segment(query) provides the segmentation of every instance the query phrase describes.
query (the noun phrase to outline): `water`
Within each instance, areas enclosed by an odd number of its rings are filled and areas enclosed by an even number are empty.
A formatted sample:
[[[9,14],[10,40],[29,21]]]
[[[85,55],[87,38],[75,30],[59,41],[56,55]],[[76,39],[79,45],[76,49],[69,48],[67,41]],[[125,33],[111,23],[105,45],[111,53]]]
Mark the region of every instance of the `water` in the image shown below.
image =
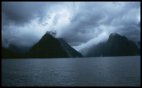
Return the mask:
[[[3,59],[2,62],[2,86],[140,86],[140,56],[129,56],[127,57],[104,57],[84,58],[70,58],[50,59],[19,59],[21,60],[15,59]]]

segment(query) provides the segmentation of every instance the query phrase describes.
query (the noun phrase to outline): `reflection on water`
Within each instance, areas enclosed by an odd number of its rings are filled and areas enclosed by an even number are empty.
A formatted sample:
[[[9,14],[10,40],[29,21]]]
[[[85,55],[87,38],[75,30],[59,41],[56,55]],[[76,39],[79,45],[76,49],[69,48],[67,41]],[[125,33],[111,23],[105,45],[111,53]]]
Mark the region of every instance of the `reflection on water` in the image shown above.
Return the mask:
[[[2,62],[2,85],[5,86],[139,86],[140,84],[140,56],[130,56],[128,57],[108,57],[80,58],[70,58],[50,59],[19,59],[21,60],[15,59],[3,59]]]

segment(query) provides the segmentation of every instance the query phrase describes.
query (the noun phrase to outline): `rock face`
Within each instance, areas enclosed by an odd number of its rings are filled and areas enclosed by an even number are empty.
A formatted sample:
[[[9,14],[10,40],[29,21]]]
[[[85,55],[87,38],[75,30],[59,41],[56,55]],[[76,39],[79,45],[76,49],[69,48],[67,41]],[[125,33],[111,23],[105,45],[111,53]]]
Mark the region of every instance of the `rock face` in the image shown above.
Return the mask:
[[[74,49],[67,43],[62,39],[58,39],[61,45],[67,53],[69,56],[70,57],[82,57],[82,55]]]
[[[107,41],[99,44],[95,46],[92,47],[89,51],[86,56],[92,56],[90,57],[94,56],[92,57],[101,56],[128,56],[139,55],[139,51],[138,48],[134,42],[129,40],[124,36],[122,36],[116,33],[112,33],[112,35],[111,33]]]
[[[38,43],[33,46],[28,53],[28,57],[33,58],[62,58],[66,57],[64,58],[71,57],[80,57],[81,55],[76,51],[72,48],[64,41],[63,40],[54,38],[53,36],[48,33],[46,33],[41,39]],[[74,53],[71,52],[73,51]]]

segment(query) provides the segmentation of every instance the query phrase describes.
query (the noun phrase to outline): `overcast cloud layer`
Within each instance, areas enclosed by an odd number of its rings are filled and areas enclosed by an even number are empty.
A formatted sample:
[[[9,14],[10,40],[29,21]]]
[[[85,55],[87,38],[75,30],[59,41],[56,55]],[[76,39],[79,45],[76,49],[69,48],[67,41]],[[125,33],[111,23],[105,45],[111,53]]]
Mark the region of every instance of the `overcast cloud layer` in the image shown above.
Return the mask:
[[[130,39],[136,41],[140,41],[140,2],[2,2],[2,42],[3,46],[8,47],[10,43],[11,44],[14,44],[20,46],[27,46],[29,47],[36,43],[46,32],[47,31],[56,31],[56,37],[59,37],[64,39],[72,46],[77,50],[84,54],[88,47],[92,47],[91,46],[99,43],[108,39],[109,34],[115,32],[126,36]]]

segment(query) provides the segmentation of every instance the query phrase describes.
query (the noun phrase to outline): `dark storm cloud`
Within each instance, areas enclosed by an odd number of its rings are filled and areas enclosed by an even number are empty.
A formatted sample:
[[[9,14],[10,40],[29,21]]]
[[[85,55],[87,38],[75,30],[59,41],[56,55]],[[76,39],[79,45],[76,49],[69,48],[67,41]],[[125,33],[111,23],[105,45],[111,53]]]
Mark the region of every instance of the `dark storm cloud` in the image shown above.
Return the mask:
[[[32,45],[40,39],[37,34],[38,33],[40,33],[40,31],[36,24],[35,27],[34,26],[33,24],[35,24],[33,21],[35,21],[37,25],[38,24],[43,21],[45,16],[49,16],[47,15],[46,15],[48,10],[50,9],[50,5],[54,6],[54,5],[58,3],[50,2],[47,3],[43,2],[2,2],[2,42],[3,46],[9,47],[7,46],[10,44],[14,44],[24,46],[30,46]],[[38,21],[36,20],[34,19],[38,19]],[[39,34],[40,36],[41,38],[41,34]],[[30,23],[34,23],[32,24]],[[43,32],[42,34],[44,34]],[[42,32],[42,29],[41,30]]]
[[[136,42],[136,41],[140,41],[140,25],[136,24],[129,24],[129,27],[128,25],[123,27],[118,30],[120,30],[119,33],[122,33],[120,34],[124,35],[130,39]],[[129,30],[129,31],[128,32],[128,30]]]
[[[64,39],[72,46],[79,51],[83,53],[84,49],[86,51],[89,47],[99,43],[100,42],[107,40],[108,37],[110,33],[116,32],[123,35],[127,36],[129,39],[134,40],[140,40],[140,2],[58,2],[52,3],[54,2],[39,2],[35,3],[31,2],[12,2],[9,3],[7,2],[3,3],[2,4],[2,24],[3,22],[2,29],[2,33],[3,41],[8,41],[9,43],[13,43],[13,44],[18,41],[21,45],[26,45],[30,46],[34,44],[44,35],[46,31],[56,31],[56,37],[59,37]],[[7,44],[8,46],[8,43],[3,44]],[[14,31],[9,31],[12,30]]]
[[[13,22],[17,24],[20,24],[24,25],[22,24],[27,23],[33,19],[37,17],[39,17],[41,19],[44,17],[45,13],[46,10],[47,12],[47,8],[48,10],[51,4],[53,5],[53,3],[47,3],[49,4],[42,2],[2,2],[2,10],[5,20],[9,23]]]
[[[84,8],[86,7],[82,8],[80,6],[78,10],[77,11],[79,12],[75,13],[75,14],[70,21],[71,21],[71,24],[63,29],[65,29],[65,31],[62,31],[60,35],[62,37],[68,42],[72,45],[74,45],[75,43],[75,45],[79,44],[83,42],[86,42],[97,35],[96,33],[94,34],[95,31],[101,31],[92,29],[98,26],[99,26],[99,21],[103,19],[104,17],[104,15],[97,12],[98,11],[94,12],[90,12],[92,11],[88,9],[93,9],[89,7],[90,8]]]
[[[135,38],[137,38],[137,40],[141,40],[139,38],[140,35],[137,35],[138,31],[139,33],[139,26],[137,25],[137,21],[138,21],[136,17],[138,17],[137,14],[141,14],[139,12],[140,6],[139,2],[134,2],[122,3],[124,2],[118,3],[109,3],[103,2],[105,3],[100,2],[98,3],[90,3],[84,4],[86,3],[76,4],[78,7],[77,13],[75,13],[71,20],[71,23],[69,27],[68,26],[64,28],[68,31],[62,31],[61,34],[62,32],[61,36],[64,37],[65,40],[72,45],[75,46],[78,44],[84,43],[92,39],[93,38],[95,38],[103,32],[105,31],[109,34],[108,35],[113,32],[115,32],[126,35],[127,36],[132,39],[135,39],[131,37],[129,36],[133,35],[135,35]],[[136,26],[138,26],[138,28],[134,27],[131,27],[131,25]],[[127,32],[131,33],[131,35],[129,35]],[[104,28],[100,27],[103,26],[104,26]],[[135,32],[133,31],[134,29],[135,31]]]

